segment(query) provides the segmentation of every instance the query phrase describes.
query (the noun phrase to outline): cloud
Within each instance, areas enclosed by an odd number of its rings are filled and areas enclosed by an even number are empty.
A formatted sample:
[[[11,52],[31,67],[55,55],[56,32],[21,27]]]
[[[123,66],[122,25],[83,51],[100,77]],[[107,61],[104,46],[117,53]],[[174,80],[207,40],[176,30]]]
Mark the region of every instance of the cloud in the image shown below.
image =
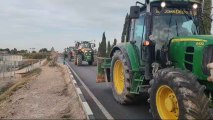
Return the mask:
[[[105,1],[95,0],[36,0],[1,0],[0,9],[0,47],[5,47],[23,49],[28,49],[32,47],[39,49],[43,47],[51,48],[53,46],[58,50],[62,51],[65,46],[73,45],[75,40],[93,40],[100,41],[103,33],[105,30],[108,40],[112,40],[115,38],[120,39],[121,33],[122,28],[125,16],[129,9],[129,6],[134,4],[134,1],[124,0],[109,0]]]

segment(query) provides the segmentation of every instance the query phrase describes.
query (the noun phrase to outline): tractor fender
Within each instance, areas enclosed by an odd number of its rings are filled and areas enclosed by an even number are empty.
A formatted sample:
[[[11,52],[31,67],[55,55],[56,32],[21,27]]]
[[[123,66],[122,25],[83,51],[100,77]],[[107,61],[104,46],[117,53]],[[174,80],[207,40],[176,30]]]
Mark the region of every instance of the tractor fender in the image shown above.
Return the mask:
[[[116,46],[112,48],[114,49],[111,50],[110,57],[111,59],[113,56],[114,52],[118,50],[122,52],[126,59],[128,59],[128,62],[129,60],[131,64],[131,62],[129,58],[128,53],[124,47],[122,46]],[[130,66],[131,66],[131,65],[130,64]]]
[[[112,48],[114,49],[112,49],[110,54],[110,58],[112,58],[113,55],[116,50],[120,50],[123,54],[127,60],[128,62],[129,60],[129,64],[128,66],[132,69],[128,71],[132,72],[131,71],[139,70],[140,64],[139,56],[137,51],[135,47],[135,46],[130,43],[124,43],[117,45]]]

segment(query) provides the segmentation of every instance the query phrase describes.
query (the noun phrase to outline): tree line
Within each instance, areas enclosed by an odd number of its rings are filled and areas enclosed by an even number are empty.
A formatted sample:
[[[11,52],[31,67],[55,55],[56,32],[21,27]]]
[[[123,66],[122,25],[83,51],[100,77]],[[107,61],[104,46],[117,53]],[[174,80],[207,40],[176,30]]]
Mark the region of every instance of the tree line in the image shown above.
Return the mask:
[[[112,48],[117,44],[117,39],[115,38],[112,45],[109,40],[108,42],[107,42],[105,34],[105,31],[102,36],[102,40],[99,44],[98,51],[98,56],[101,57],[108,57],[110,53]]]
[[[23,50],[17,50],[17,48],[13,48],[13,49],[6,48],[4,49],[0,48],[0,52],[6,52],[8,54],[23,54],[31,52],[30,51],[22,49]],[[38,52],[39,53],[46,53],[51,51],[50,49],[50,51],[46,48],[41,48]],[[32,53],[37,53],[36,51],[32,51]]]
[[[202,25],[201,29],[201,33],[205,33],[206,35],[210,35],[211,34],[211,30],[212,18],[211,14],[212,8],[212,0],[205,0],[203,12],[202,17],[200,20],[203,21],[201,25]],[[201,2],[204,0],[200,0]]]

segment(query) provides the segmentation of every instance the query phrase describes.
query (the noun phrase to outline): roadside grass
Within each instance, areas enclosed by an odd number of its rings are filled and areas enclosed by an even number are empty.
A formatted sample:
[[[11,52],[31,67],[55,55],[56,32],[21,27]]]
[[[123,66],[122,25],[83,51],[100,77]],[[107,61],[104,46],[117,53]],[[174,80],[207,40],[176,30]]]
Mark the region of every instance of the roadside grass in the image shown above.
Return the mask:
[[[73,96],[75,96],[75,92],[72,91],[75,91],[74,86],[72,87],[71,88],[72,84],[69,85],[66,81],[66,79],[69,79],[68,74],[65,74],[69,72],[62,66],[60,65],[62,64],[58,64],[56,67],[61,71],[61,78],[62,76],[65,81],[66,85],[63,91],[63,95],[67,96],[69,95],[73,97],[71,97],[72,101],[73,102],[69,103],[69,107],[68,107],[66,112],[60,117],[65,120],[76,119],[74,118],[77,118],[72,115],[77,113],[75,113],[76,110],[72,108],[76,108],[76,102],[80,100],[79,99],[76,94],[76,97]]]
[[[42,68],[37,68],[33,70],[23,74],[22,75],[23,78],[29,77],[40,74],[42,70],[40,69]]]
[[[2,93],[0,96],[0,103],[3,99],[4,100],[13,94],[13,92],[14,92],[19,89],[23,87],[26,83],[33,79],[33,77],[37,77],[41,72],[42,70],[39,68],[36,69],[27,73],[23,74],[21,80],[20,80],[16,83],[3,92]]]
[[[49,67],[57,67],[58,66],[57,61],[53,59],[54,60],[49,61]]]

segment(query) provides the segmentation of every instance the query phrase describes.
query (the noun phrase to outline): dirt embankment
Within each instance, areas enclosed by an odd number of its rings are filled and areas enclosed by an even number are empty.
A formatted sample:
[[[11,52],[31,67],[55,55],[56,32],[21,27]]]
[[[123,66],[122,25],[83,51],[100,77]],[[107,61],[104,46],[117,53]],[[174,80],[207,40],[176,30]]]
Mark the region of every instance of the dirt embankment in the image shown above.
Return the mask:
[[[12,93],[12,95],[5,100],[1,101],[0,106],[0,118],[13,119],[58,119],[62,118],[79,119],[85,119],[86,117],[80,103],[78,99],[78,97],[73,86],[71,85],[67,85],[65,81],[69,76],[66,70],[62,67],[50,67],[46,65],[47,66],[41,67],[42,71],[41,72],[38,76],[34,76],[28,77],[29,81],[24,85],[20,87],[19,85],[19,88],[21,88],[17,90]]]

